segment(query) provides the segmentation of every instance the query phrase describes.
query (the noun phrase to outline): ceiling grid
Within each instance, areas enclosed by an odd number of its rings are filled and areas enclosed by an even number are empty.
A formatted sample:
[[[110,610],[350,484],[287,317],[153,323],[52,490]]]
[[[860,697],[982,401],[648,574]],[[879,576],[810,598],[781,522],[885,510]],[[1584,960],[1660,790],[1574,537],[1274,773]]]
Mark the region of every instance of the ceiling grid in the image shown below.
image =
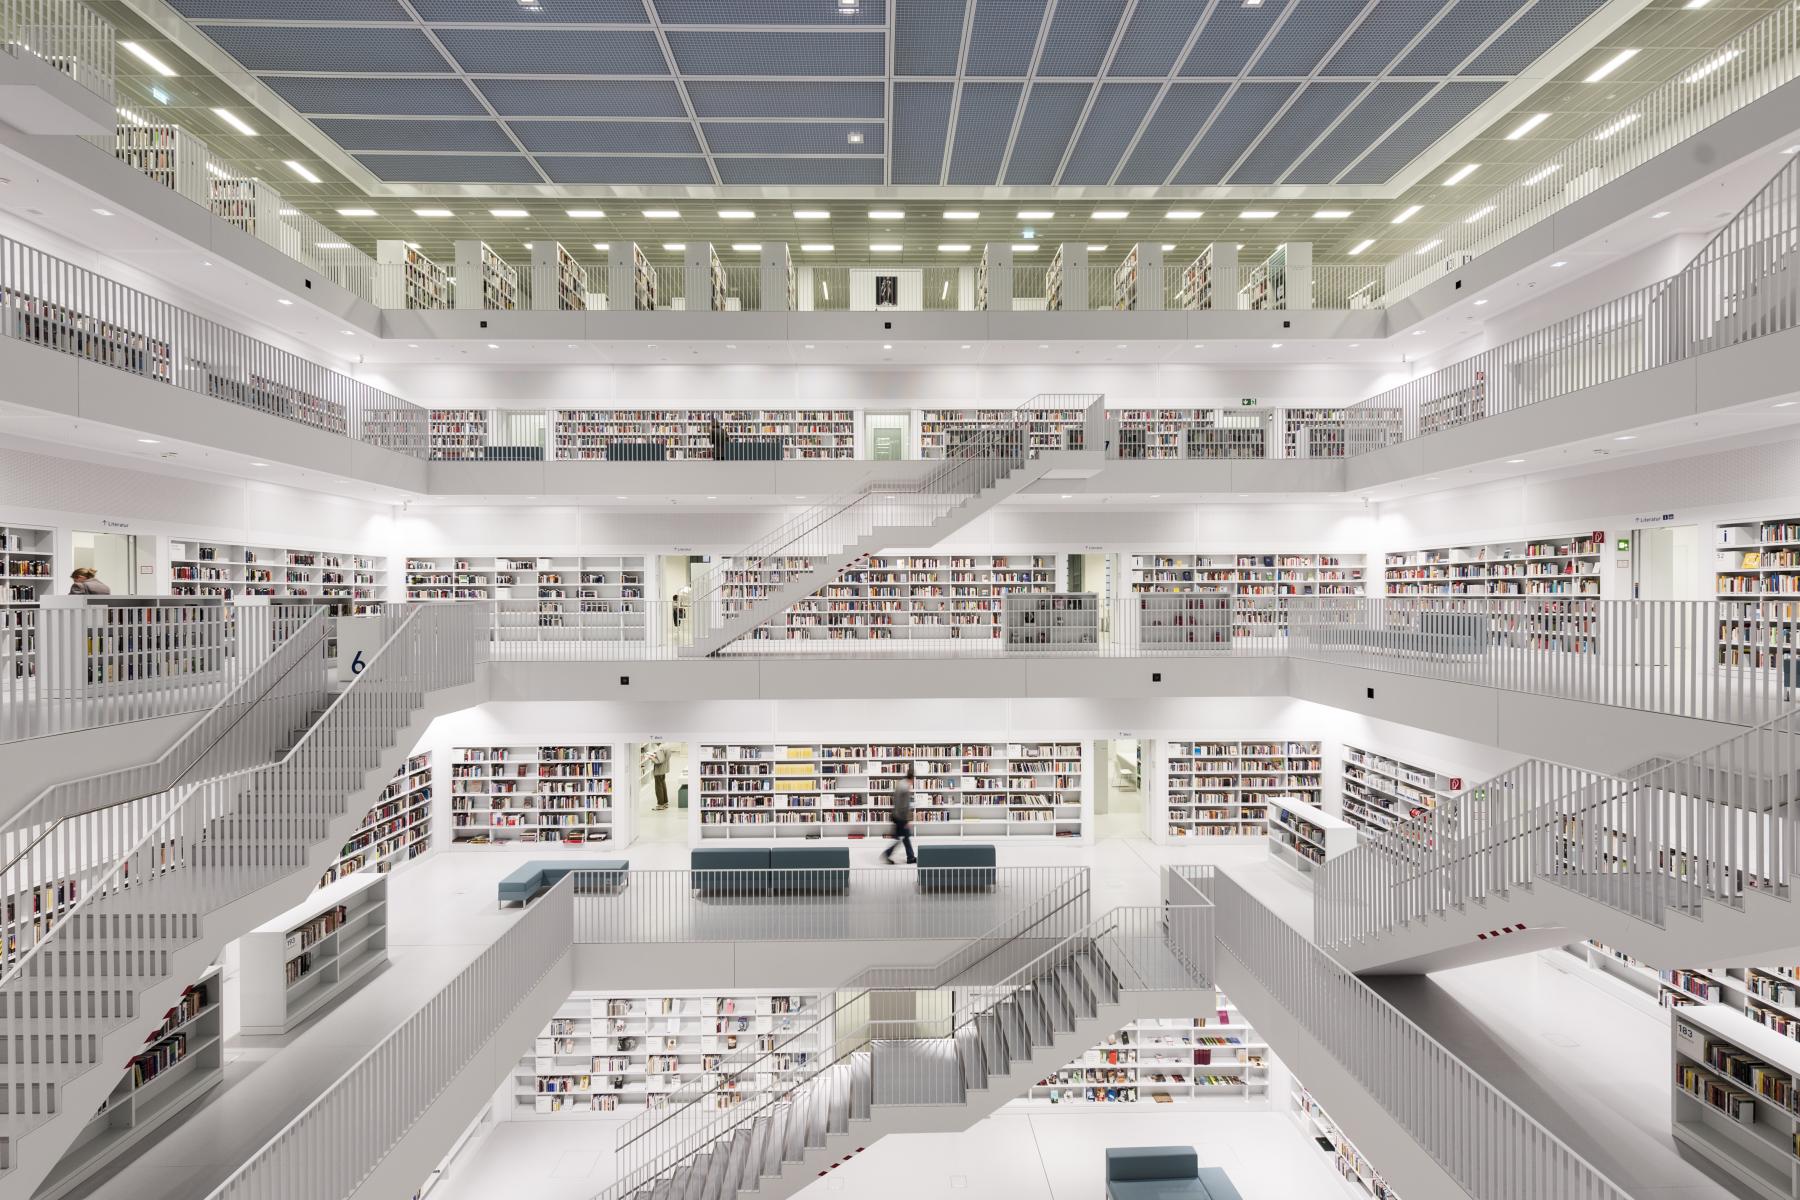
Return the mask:
[[[1040,19],[1026,78],[1002,156],[997,180],[1003,182],[1007,180],[1012,158],[1020,127],[1031,100],[1049,30],[1057,8],[1058,0],[1047,0]]]
[[[1053,178],[1060,182],[1080,141],[1126,29],[1137,8],[1138,0],[1127,0],[1124,9],[1117,23],[1101,64],[1090,86],[1089,94],[1078,117],[1061,161]]]
[[[1175,81],[1172,75],[1163,81],[1156,95],[1120,156],[1108,184],[1118,186],[1119,178],[1136,152],[1145,132],[1156,118],[1162,107]],[[1218,5],[1227,0],[1204,0],[1202,10],[1176,55],[1175,62],[1185,62],[1206,25]],[[1372,5],[1376,0],[1368,0]]]
[[[1402,128],[1416,116],[1442,88],[1444,81],[1437,81],[1385,130],[1369,140],[1368,144],[1332,178],[1334,183],[1355,168],[1392,130]],[[1456,5],[1457,0],[1445,0],[1440,8],[1388,60],[1383,70],[1409,57]],[[1291,175],[1306,159],[1298,158],[1287,174]]]

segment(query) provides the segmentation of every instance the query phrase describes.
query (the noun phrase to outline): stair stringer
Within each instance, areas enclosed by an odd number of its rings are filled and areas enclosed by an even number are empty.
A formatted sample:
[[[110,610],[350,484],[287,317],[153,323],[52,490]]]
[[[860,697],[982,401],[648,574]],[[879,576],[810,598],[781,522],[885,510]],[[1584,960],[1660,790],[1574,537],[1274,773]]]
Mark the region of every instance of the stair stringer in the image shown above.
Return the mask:
[[[328,820],[325,834],[308,850],[304,864],[276,882],[204,915],[199,938],[169,952],[166,972],[135,995],[135,1014],[101,1037],[94,1067],[57,1084],[58,1113],[30,1130],[15,1148],[13,1169],[0,1175],[0,1200],[29,1200],[116,1085],[119,1073],[103,1064],[116,1063],[120,1070],[143,1046],[147,1023],[176,1004],[183,990],[216,961],[226,944],[305,900],[392,777],[436,717],[487,701],[485,668],[473,683],[423,693],[423,704],[350,793],[344,812]]]

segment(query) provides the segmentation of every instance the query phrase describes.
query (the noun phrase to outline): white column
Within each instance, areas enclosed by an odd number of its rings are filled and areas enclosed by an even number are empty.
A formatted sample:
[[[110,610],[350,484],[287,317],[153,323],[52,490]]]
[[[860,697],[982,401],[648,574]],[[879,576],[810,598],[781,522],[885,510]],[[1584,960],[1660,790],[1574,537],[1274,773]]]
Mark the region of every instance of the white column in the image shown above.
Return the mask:
[[[1313,306],[1313,270],[1312,247],[1309,242],[1288,242],[1286,246],[1286,309],[1291,310],[1310,310]]]
[[[1062,309],[1069,311],[1086,311],[1092,308],[1089,285],[1089,263],[1086,243],[1065,243],[1060,247],[1062,266]]]
[[[629,242],[611,242],[608,251],[607,307],[611,311],[631,311],[634,307],[634,260],[637,244]]]
[[[1238,252],[1236,243],[1211,243],[1211,307],[1215,309],[1236,310],[1239,306],[1238,290],[1240,286]]]
[[[684,255],[685,275],[685,305],[687,311],[710,311],[712,307],[710,266],[713,255],[713,244],[709,242],[688,242]]]
[[[990,243],[985,246],[987,266],[987,308],[991,311],[1012,311],[1013,281],[1012,274],[1013,258],[1010,243]]]
[[[761,255],[760,310],[765,311],[788,311],[788,292],[787,281],[792,268],[788,245],[784,243],[764,243]]]
[[[1137,292],[1137,309],[1144,311],[1159,311],[1164,308],[1163,295],[1163,255],[1159,243],[1143,243],[1138,245],[1139,280]]]

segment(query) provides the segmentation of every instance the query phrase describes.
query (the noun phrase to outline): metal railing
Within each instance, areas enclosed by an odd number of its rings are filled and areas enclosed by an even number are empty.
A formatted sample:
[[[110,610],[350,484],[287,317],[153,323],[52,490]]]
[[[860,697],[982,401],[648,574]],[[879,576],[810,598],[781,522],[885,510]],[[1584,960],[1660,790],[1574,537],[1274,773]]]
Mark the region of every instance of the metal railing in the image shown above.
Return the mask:
[[[1229,877],[1221,872],[1210,879],[1190,876],[1216,906],[1218,953],[1231,957],[1268,992],[1274,1003],[1323,1047],[1390,1116],[1474,1200],[1627,1200],[1631,1199],[1552,1132],[1522,1110],[1466,1064]],[[1245,1015],[1260,1028],[1268,1026],[1249,1008]],[[1241,1006],[1247,997],[1233,994]]]
[[[569,900],[573,882],[566,877],[532,905],[462,972],[350,1068],[209,1195],[207,1200],[337,1200],[352,1195],[515,1013],[527,994],[570,953],[573,911]]]
[[[0,0],[0,47],[15,56],[24,53],[35,55],[69,76],[86,89],[109,101],[114,98],[115,84],[114,59],[117,36],[113,26],[79,0]]]
[[[1800,244],[1800,159],[1790,159],[1697,258],[1677,274],[1378,394],[1349,410],[1364,415],[1356,454],[1452,429],[1795,327],[1800,321],[1800,270],[1796,270],[1795,250]],[[1783,9],[1776,17],[1800,23],[1800,16]]]
[[[414,453],[415,441],[402,435],[390,446],[384,439],[389,424],[397,420],[404,434],[426,411],[372,386],[9,238],[0,237],[0,335],[36,345],[277,417],[320,432],[362,440],[404,453]]]
[[[222,702],[256,676],[290,636],[303,626],[314,610],[304,607],[239,607],[200,600],[156,597],[76,606],[0,608],[0,741],[13,741],[197,711]]]
[[[208,928],[209,916],[260,892],[259,904],[270,913],[304,894],[316,876],[313,849],[332,840],[333,824],[367,802],[362,790],[432,690],[470,682],[486,652],[476,608],[447,605],[394,610],[368,618],[384,625],[380,648],[360,674],[332,700],[324,655],[303,655],[281,684],[287,703],[321,714],[275,762],[179,787],[52,827],[0,876],[0,912],[7,914],[5,962],[0,972],[0,1017],[16,1050],[0,1066],[0,1088],[18,1101],[0,1115],[0,1170],[17,1164],[20,1138],[64,1110],[59,1097],[65,1082],[104,1064],[94,1052],[138,1011],[144,990],[167,983],[178,951],[208,937],[220,945],[243,929]]]
[[[1471,214],[1437,230],[1419,229],[1416,244],[1438,241],[1431,256],[1408,252],[1396,255],[1385,267],[1385,301],[1395,302],[1539,222],[1800,76],[1800,12],[1784,4],[1758,22],[1687,64],[1656,88],[1619,110],[1606,112],[1554,154],[1531,166],[1519,180],[1471,201]]]

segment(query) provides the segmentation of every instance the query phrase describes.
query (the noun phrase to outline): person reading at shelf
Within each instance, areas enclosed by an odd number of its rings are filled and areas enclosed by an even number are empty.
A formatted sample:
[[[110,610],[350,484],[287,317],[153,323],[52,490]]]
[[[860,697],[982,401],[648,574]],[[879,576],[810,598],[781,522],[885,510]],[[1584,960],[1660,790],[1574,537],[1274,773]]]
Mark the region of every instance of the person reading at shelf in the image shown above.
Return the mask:
[[[97,571],[90,567],[78,567],[71,572],[71,583],[69,595],[111,595],[111,588],[98,578]]]
[[[908,864],[916,864],[917,860],[912,842],[910,829],[913,799],[914,768],[909,764],[902,779],[898,781],[893,789],[891,802],[892,832],[893,840],[881,856],[884,863],[893,864],[892,854],[896,848],[904,845]]]

